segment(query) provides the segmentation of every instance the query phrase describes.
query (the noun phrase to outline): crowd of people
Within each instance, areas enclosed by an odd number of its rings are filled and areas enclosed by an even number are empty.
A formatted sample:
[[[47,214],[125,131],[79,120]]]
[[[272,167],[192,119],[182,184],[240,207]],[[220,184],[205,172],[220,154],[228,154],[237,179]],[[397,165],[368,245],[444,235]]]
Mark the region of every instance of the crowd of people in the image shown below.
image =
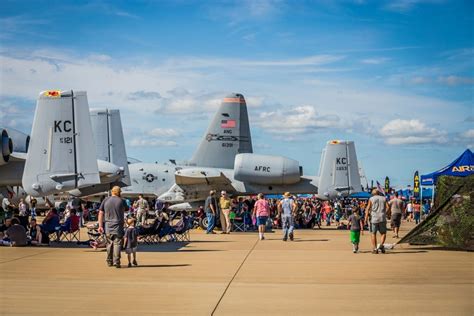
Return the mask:
[[[394,238],[399,238],[399,231],[402,219],[419,223],[423,215],[428,215],[431,208],[430,200],[424,200],[422,204],[414,198],[406,201],[399,197],[397,193],[386,195],[375,189],[372,193],[372,197],[368,200],[359,200],[352,198],[342,198],[335,201],[325,201],[315,197],[301,197],[293,196],[288,192],[284,193],[281,199],[268,199],[262,194],[253,197],[230,199],[225,191],[221,191],[221,196],[217,198],[216,191],[211,190],[203,208],[207,218],[207,234],[214,234],[216,220],[220,218],[222,234],[229,234],[232,230],[232,223],[231,219],[240,218],[246,230],[258,230],[260,240],[264,239],[265,228],[281,228],[283,232],[283,241],[294,240],[294,229],[320,229],[334,225],[336,229],[351,230],[350,238],[353,245],[353,252],[358,252],[360,235],[365,229],[370,231],[374,248],[373,253],[385,252],[383,245],[385,241],[387,228],[387,219],[389,219]],[[376,234],[381,233],[381,243],[377,244]]]
[[[243,226],[244,231],[258,231],[259,240],[264,240],[266,229],[281,228],[283,233],[282,241],[294,240],[294,229],[323,229],[331,226],[337,229],[350,230],[350,239],[355,253],[359,251],[360,234],[367,230],[371,232],[374,253],[384,252],[383,246],[386,236],[388,218],[395,238],[399,238],[399,230],[402,219],[419,223],[422,217],[430,212],[430,201],[426,200],[421,204],[413,199],[405,201],[398,197],[397,193],[386,197],[375,189],[369,201],[346,198],[329,201],[322,200],[317,197],[298,197],[287,192],[279,199],[268,199],[262,194],[246,197],[230,197],[225,191],[221,191],[219,198],[216,191],[212,190],[202,206],[196,214],[205,214],[207,221],[206,233],[214,235],[216,226],[219,222],[222,234],[229,234],[234,230],[236,221]],[[14,246],[37,245],[48,245],[50,236],[55,235],[57,241],[61,241],[61,235],[84,226],[86,221],[98,219],[99,232],[103,234],[106,230],[107,262],[110,266],[120,266],[120,251],[124,242],[130,265],[136,265],[137,228],[147,228],[147,219],[167,213],[169,204],[159,200],[148,201],[141,194],[135,201],[120,198],[120,188],[116,187],[112,191],[112,196],[104,199],[101,204],[88,202],[74,197],[62,208],[50,207],[41,224],[37,222],[37,200],[31,199],[28,204],[22,198],[16,206],[7,198],[3,198],[0,210],[0,245]],[[381,235],[380,244],[377,244],[376,233]]]

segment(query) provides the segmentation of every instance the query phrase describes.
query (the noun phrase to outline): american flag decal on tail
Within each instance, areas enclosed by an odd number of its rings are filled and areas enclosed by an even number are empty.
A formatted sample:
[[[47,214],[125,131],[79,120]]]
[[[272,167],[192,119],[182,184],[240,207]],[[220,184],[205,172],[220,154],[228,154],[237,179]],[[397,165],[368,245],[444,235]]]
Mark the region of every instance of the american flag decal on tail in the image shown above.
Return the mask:
[[[221,128],[235,128],[236,126],[236,121],[234,120],[221,120]]]

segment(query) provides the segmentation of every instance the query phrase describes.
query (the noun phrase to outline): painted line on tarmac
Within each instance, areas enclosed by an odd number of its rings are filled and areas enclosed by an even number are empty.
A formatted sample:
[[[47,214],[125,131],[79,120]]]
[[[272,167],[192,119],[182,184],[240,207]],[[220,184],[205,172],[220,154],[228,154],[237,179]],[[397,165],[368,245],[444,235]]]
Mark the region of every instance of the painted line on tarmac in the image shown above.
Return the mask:
[[[46,251],[30,255],[24,256],[25,257],[16,258],[11,260],[0,262],[0,264],[3,264],[19,260],[35,256],[51,252],[55,251],[53,250],[49,250],[47,251]]]
[[[213,316],[222,300],[225,295],[231,284],[235,278],[246,261],[247,259],[255,248],[258,243],[259,239],[257,239],[255,243],[249,251],[244,259],[238,268],[230,281],[224,291],[216,305],[213,310],[211,314],[211,316]]]

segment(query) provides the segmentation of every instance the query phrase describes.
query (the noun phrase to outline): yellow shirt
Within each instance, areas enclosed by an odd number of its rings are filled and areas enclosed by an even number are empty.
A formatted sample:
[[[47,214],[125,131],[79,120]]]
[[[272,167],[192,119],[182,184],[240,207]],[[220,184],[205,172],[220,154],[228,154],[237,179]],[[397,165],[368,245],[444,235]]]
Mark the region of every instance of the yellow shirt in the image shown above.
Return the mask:
[[[219,204],[221,209],[226,210],[231,208],[231,199],[227,197],[220,197]]]

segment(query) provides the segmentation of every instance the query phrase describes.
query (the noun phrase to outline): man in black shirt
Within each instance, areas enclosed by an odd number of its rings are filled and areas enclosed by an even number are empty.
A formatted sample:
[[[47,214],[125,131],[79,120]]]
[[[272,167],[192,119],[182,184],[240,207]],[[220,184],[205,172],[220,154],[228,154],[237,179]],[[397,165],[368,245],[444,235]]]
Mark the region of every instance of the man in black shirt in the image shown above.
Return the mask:
[[[217,205],[217,201],[215,197],[215,191],[211,189],[210,193],[205,202],[205,210],[207,217],[208,221],[207,234],[216,234],[213,230],[215,226],[215,222],[216,216],[218,210]]]
[[[122,241],[124,236],[124,219],[125,207],[122,198],[120,197],[121,193],[120,187],[116,186],[111,191],[112,195],[103,201],[99,209],[99,217],[98,221],[99,225],[98,233],[104,233],[104,221],[105,223],[105,229],[107,244],[107,262],[108,266],[114,266],[117,268],[121,268],[120,261],[120,257],[122,245]]]

